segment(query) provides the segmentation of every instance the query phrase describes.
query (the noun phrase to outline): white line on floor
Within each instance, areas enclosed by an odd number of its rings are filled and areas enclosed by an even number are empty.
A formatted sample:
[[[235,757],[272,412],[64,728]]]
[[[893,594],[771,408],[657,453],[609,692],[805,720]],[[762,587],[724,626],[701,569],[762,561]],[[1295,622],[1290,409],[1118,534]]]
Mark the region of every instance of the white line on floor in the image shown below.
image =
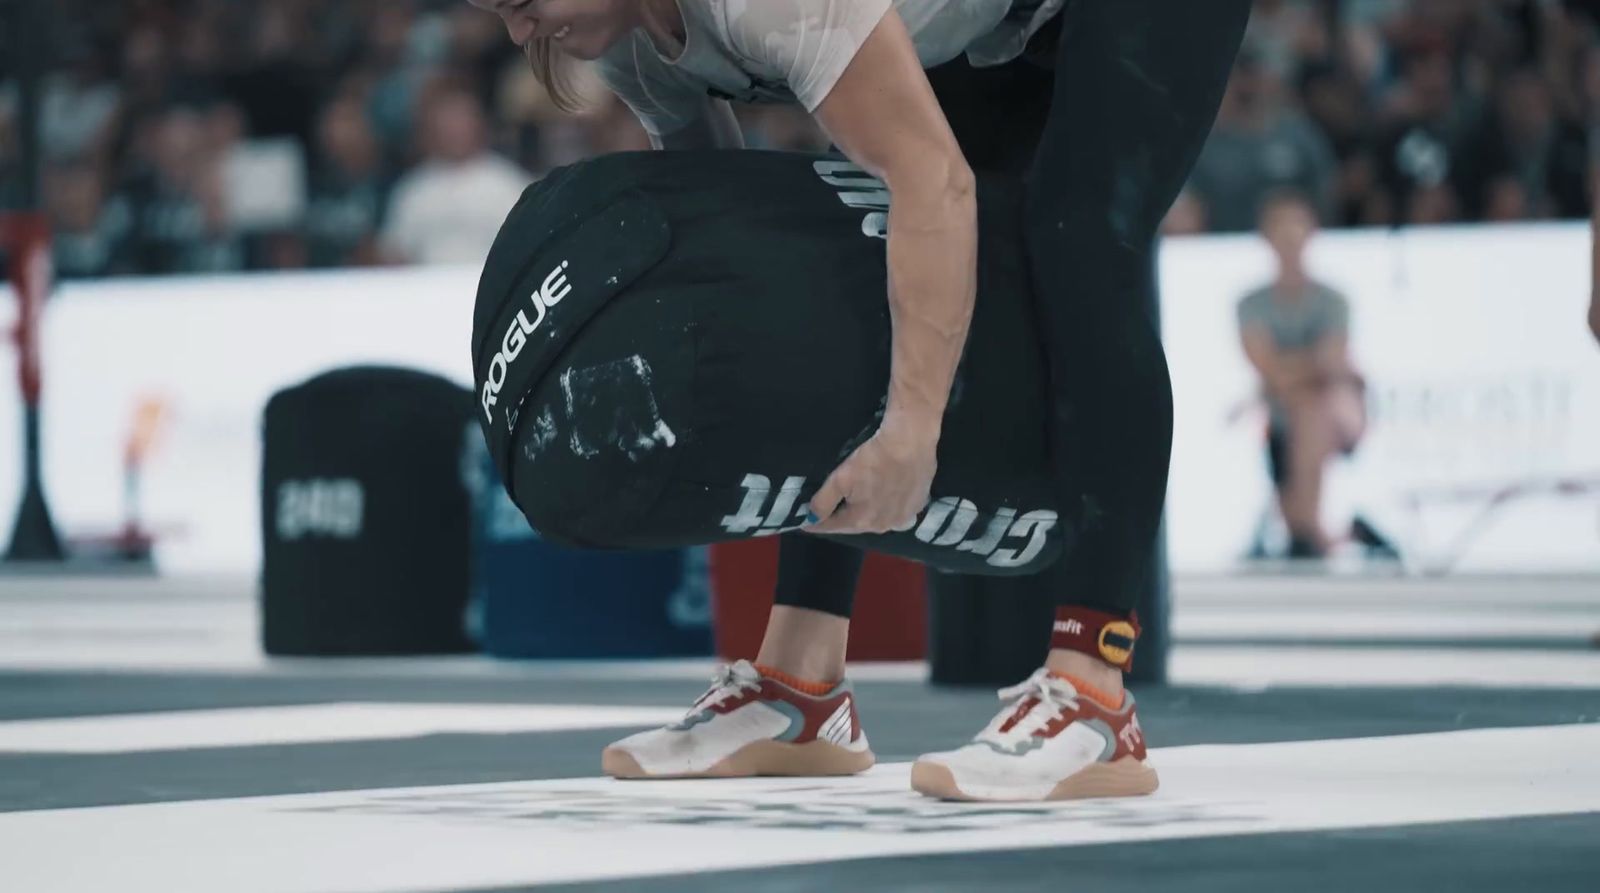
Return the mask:
[[[1353,685],[1554,688],[1600,688],[1600,651],[1582,643],[1600,628],[1600,578],[1452,578],[1436,580],[1334,580],[1318,578],[1178,577],[1174,597],[1176,646],[1171,657],[1172,682],[1254,689],[1274,685],[1337,686]],[[253,582],[176,579],[34,581],[0,580],[0,671],[112,671],[356,677],[633,678],[705,681],[715,665],[711,659],[562,663],[512,663],[478,657],[326,660],[266,658],[261,652]],[[1375,645],[1394,638],[1476,640],[1485,645],[1507,637],[1574,646],[1566,650],[1497,648],[1381,648],[1319,647],[1311,643],[1326,638],[1369,640]],[[925,664],[855,666],[851,674],[859,681],[924,681]],[[1255,644],[1209,643],[1232,638],[1261,639]]]
[[[502,734],[616,727],[652,726],[681,719],[682,709],[639,706],[604,706],[543,704],[343,703],[141,713],[30,720],[0,721],[0,752],[38,752],[96,754],[186,749],[398,739],[440,734]]]
[[[113,889],[247,893],[353,893],[481,888],[683,873],[855,858],[1366,827],[1600,812],[1600,724],[1326,741],[1172,748],[1152,753],[1164,784],[1154,797],[1048,805],[947,804],[926,800],[907,791],[907,764],[884,765],[855,778],[632,782],[586,779],[360,791],[0,814],[0,849],[9,888],[67,893]]]
[[[1458,686],[1472,688],[1534,689],[1600,689],[1600,650],[1577,652],[1504,649],[1398,648],[1287,646],[1240,647],[1187,644],[1173,648],[1169,665],[1170,683],[1181,685],[1213,685],[1250,690],[1279,686],[1337,687],[1356,686],[1391,687]]]
[[[1220,638],[1251,637],[1315,640],[1332,638],[1449,640],[1540,639],[1555,642],[1584,643],[1600,629],[1600,606],[1592,612],[1523,614],[1513,610],[1485,611],[1481,609],[1375,610],[1328,609],[1298,610],[1187,608],[1180,606],[1173,618],[1173,633],[1181,641],[1201,641]]]

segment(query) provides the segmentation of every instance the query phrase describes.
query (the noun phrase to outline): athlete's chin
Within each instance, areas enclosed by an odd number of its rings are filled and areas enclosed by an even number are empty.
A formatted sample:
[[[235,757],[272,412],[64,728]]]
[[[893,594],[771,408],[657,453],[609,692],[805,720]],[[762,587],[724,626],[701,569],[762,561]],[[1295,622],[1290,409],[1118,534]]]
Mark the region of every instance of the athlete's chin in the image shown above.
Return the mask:
[[[567,56],[582,61],[592,61],[601,57],[609,47],[609,43],[590,38],[586,39],[573,34],[560,42],[560,51]]]

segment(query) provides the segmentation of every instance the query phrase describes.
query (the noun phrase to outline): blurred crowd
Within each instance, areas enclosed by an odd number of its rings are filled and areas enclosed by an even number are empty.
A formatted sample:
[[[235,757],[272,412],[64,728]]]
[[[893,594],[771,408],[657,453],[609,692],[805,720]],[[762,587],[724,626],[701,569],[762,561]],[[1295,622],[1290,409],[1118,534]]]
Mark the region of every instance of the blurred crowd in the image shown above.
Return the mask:
[[[55,60],[45,85],[42,128],[45,157],[44,200],[56,228],[58,270],[64,277],[474,261],[524,183],[550,169],[591,154],[648,146],[629,112],[592,82],[579,85],[589,102],[581,115],[556,110],[494,17],[455,0],[55,0],[48,42]],[[1288,185],[1312,197],[1327,226],[1583,217],[1587,205],[1589,128],[1600,109],[1599,0],[1260,0],[1214,133],[1168,225],[1174,233],[1249,229],[1262,197]],[[816,150],[827,143],[798,109],[762,107],[739,109],[749,145]],[[15,81],[0,88],[0,181],[17,180]]]
[[[58,275],[72,277],[476,261],[524,185],[545,171],[595,153],[649,147],[632,115],[594,83],[579,83],[588,101],[585,113],[570,116],[555,109],[495,17],[455,0],[52,0],[54,64],[45,84],[42,114],[43,200],[55,227]],[[745,118],[751,144],[818,149],[817,135],[801,112],[764,108]],[[16,95],[14,82],[0,90],[0,179],[16,190]]]
[[[1169,231],[1242,230],[1253,225],[1262,198],[1277,189],[1292,188],[1312,198],[1325,226],[1398,225],[1584,217],[1587,212],[1590,129],[1600,117],[1600,1],[1576,0],[1256,0],[1246,40],[1213,132],[1184,196],[1168,221]]]

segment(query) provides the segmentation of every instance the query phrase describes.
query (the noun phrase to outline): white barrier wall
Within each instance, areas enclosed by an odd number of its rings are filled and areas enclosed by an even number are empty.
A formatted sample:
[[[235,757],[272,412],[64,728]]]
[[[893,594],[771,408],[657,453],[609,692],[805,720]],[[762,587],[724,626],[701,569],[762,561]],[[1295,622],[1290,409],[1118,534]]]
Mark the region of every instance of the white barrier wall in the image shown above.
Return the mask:
[[[1464,570],[1600,570],[1600,352],[1583,323],[1589,288],[1587,227],[1577,224],[1326,233],[1313,245],[1311,265],[1315,275],[1347,294],[1352,304],[1351,348],[1370,385],[1371,428],[1359,451],[1330,476],[1327,522],[1338,527],[1356,510],[1377,521],[1423,566],[1439,565],[1458,553]],[[1264,413],[1229,422],[1230,412],[1255,392],[1255,379],[1240,350],[1233,307],[1240,295],[1270,278],[1273,262],[1264,245],[1249,236],[1170,240],[1161,259],[1164,325],[1175,390],[1176,429],[1169,504],[1170,551],[1175,568],[1220,569],[1243,553],[1270,494],[1263,458]],[[1585,482],[1588,492],[1554,494],[1551,484]]]
[[[120,523],[123,503],[122,457],[136,405],[150,396],[165,400],[170,414],[142,481],[144,516],[162,534],[157,557],[163,568],[253,572],[259,562],[260,417],[271,393],[333,367],[365,363],[395,364],[431,371],[469,386],[471,313],[477,270],[451,268],[342,273],[136,279],[65,285],[49,303],[43,332],[45,477],[56,520],[63,533],[108,532]],[[18,398],[8,369],[0,398],[0,522],[9,537],[19,484],[20,440]],[[5,314],[14,313],[14,299],[7,295]]]
[[[163,534],[158,557],[165,568],[252,571],[258,563],[259,418],[269,394],[333,366],[386,362],[433,371],[466,384],[475,269],[410,269],[401,271],[127,280],[63,286],[49,305],[44,332],[46,479],[59,526],[68,534],[111,531],[122,519],[122,450],[138,403],[153,396],[166,402],[170,417],[143,479],[144,517]],[[1496,490],[1563,479],[1600,479],[1600,353],[1582,326],[1588,286],[1586,229],[1580,225],[1326,234],[1314,247],[1314,270],[1352,298],[1354,349],[1373,386],[1374,423],[1360,453],[1336,472],[1329,514],[1337,522],[1356,506],[1394,532],[1416,557],[1432,560],[1452,553]],[[1244,551],[1268,498],[1259,414],[1229,423],[1230,412],[1254,392],[1252,376],[1238,348],[1232,303],[1270,275],[1270,257],[1247,237],[1204,237],[1169,241],[1162,255],[1165,326],[1178,402],[1170,503],[1171,556],[1179,571],[1226,568]],[[1479,525],[1460,566],[1472,569],[1600,569],[1600,492],[1560,496],[1535,491],[1509,500]],[[0,534],[8,536],[20,484],[19,410],[7,350],[0,397]],[[0,323],[9,326],[16,303],[7,293],[0,303]]]

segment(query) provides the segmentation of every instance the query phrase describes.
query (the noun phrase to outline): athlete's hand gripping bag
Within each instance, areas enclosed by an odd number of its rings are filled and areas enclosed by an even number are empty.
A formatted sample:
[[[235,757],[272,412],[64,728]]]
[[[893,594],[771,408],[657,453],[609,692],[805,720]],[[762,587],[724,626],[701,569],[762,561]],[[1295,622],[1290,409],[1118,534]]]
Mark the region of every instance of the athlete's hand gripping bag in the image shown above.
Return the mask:
[[[479,639],[486,654],[508,658],[637,658],[710,655],[711,651],[710,590],[705,547],[621,552],[573,549],[543,540],[533,531],[504,491],[475,431],[468,452],[474,484],[473,591]]]
[[[473,405],[469,394],[457,385],[432,375],[397,368],[365,367],[331,371],[273,395],[265,410],[262,479],[262,630],[266,652],[285,655],[392,655],[462,652],[472,649],[463,625],[468,595],[470,498],[461,474],[461,445]]]

